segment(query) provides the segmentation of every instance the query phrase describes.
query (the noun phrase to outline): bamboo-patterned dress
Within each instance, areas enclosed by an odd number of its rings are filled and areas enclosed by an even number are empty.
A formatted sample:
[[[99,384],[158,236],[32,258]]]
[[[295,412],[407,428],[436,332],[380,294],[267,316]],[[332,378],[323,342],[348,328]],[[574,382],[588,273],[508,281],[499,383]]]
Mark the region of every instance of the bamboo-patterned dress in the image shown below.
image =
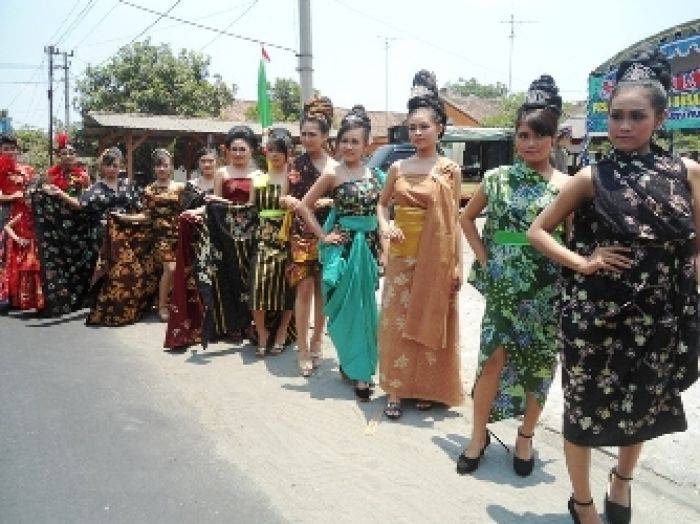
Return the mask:
[[[484,365],[496,349],[503,348],[507,356],[500,378],[498,391],[490,413],[490,423],[524,414],[527,393],[533,394],[539,404],[544,405],[557,363],[556,337],[558,324],[555,301],[558,296],[559,266],[527,244],[525,234],[536,217],[558,195],[558,189],[521,161],[512,166],[504,166],[491,170],[484,175],[483,186],[488,203],[487,217],[482,236],[488,258],[485,270],[476,260],[469,280],[484,296],[486,303],[481,329],[481,341],[477,374],[477,381]],[[563,238],[563,226],[559,226],[554,233],[560,242]]]
[[[280,207],[279,200],[283,193],[282,185],[269,183],[269,174],[259,172],[254,181],[254,204],[258,212],[258,220],[253,247],[249,290],[250,288],[249,305],[251,310],[275,311],[292,310],[294,302],[294,294],[285,277],[285,272],[290,259],[288,239],[284,238],[283,225],[287,212]]]
[[[328,330],[337,352],[341,368],[350,379],[369,382],[376,371],[377,359],[378,310],[375,295],[379,280],[378,261],[380,245],[377,229],[377,203],[384,185],[384,173],[372,170],[372,177],[344,182],[333,189],[332,196],[334,203],[324,227],[326,231],[336,230],[345,234],[349,240],[343,244],[320,244],[319,256],[322,267],[322,277],[324,301],[324,312],[328,318]]]
[[[599,246],[629,246],[633,266],[620,272],[598,271],[588,276],[565,269],[561,308],[562,377],[564,400],[564,437],[572,443],[584,446],[627,446],[666,434],[685,430],[687,425],[680,393],[696,381],[698,374],[698,300],[695,255],[696,234],[693,217],[693,200],[685,166],[680,159],[652,152],[645,155],[616,152],[598,164],[591,174],[596,196],[575,211],[571,249],[587,257]]]

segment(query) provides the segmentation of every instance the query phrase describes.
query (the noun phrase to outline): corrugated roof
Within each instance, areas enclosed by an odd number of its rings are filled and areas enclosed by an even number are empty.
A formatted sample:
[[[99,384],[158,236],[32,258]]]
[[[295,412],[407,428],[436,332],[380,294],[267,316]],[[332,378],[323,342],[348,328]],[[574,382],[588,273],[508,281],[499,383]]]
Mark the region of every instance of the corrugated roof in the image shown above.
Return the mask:
[[[175,115],[154,115],[139,113],[125,113],[89,112],[84,118],[84,129],[89,134],[103,134],[112,129],[125,129],[149,131],[155,136],[160,132],[170,134],[192,134],[196,133],[205,134],[226,134],[231,127],[238,125],[247,125],[257,134],[261,133],[262,129],[259,123],[253,122],[226,120],[215,118],[187,117]],[[294,123],[284,122],[282,123],[274,123],[272,127],[283,127],[288,129],[294,136],[298,136],[298,124]]]

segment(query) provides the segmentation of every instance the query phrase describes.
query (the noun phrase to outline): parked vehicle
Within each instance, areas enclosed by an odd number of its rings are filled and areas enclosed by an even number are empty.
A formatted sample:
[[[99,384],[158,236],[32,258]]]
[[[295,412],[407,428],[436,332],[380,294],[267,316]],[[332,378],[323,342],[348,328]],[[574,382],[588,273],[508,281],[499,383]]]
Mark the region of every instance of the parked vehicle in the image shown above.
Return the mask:
[[[512,164],[513,160],[513,130],[506,128],[481,128],[448,126],[440,144],[444,154],[460,165],[462,173],[462,188],[460,201],[463,206],[467,202],[482,179],[483,175],[487,170],[503,165]],[[415,153],[415,149],[407,140],[407,132],[405,128],[397,127],[391,130],[390,137],[398,141],[380,147],[374,152],[368,163],[368,167],[377,167],[386,171],[392,163],[403,158],[407,158]]]

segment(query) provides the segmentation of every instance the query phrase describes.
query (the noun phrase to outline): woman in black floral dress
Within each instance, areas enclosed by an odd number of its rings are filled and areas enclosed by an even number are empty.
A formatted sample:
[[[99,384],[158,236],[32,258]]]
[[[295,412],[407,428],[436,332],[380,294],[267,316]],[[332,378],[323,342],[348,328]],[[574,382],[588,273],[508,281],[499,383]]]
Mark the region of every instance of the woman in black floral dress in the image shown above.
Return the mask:
[[[561,304],[560,340],[562,347],[565,452],[573,493],[568,506],[574,522],[600,522],[591,497],[589,479],[591,446],[619,446],[618,462],[609,475],[609,488],[605,498],[605,513],[610,523],[631,521],[630,481],[644,441],[688,428],[680,394],[697,379],[697,281],[696,277],[697,235],[700,219],[698,204],[700,197],[700,166],[695,162],[668,156],[651,143],[652,132],[662,124],[671,72],[667,61],[656,53],[620,64],[609,108],[609,138],[615,149],[595,167],[582,169],[532,225],[528,235],[535,247],[565,267]],[[575,212],[572,238],[567,248],[557,243],[550,233],[570,212]]]

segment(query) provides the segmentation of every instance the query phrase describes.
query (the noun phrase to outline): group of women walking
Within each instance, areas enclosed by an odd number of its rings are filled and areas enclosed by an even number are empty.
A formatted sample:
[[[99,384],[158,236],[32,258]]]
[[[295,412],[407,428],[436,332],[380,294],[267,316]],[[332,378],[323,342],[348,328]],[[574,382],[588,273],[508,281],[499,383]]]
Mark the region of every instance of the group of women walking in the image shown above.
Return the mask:
[[[89,187],[68,144],[59,151],[61,161],[41,183],[31,185],[34,173],[13,161],[12,144],[3,143],[0,188],[4,234],[0,297],[18,309],[41,309],[55,316],[90,304],[89,325],[121,325],[138,320],[153,303],[167,325],[165,347],[175,350],[221,338],[250,341],[259,357],[281,353],[289,342],[296,339],[300,374],[309,378],[319,366],[324,322],[337,352],[341,375],[352,383],[359,401],[371,398],[374,376],[389,399],[383,413],[390,419],[400,419],[407,398],[421,411],[438,403],[455,407],[463,402],[458,329],[458,293],[462,283],[462,233],[476,256],[467,279],[485,297],[477,375],[472,389],[472,437],[457,461],[457,471],[462,475],[477,470],[490,443],[489,422],[522,416],[515,440],[513,470],[522,477],[532,474],[535,431],[559,358],[563,369],[565,455],[573,492],[567,507],[574,522],[600,522],[589,487],[590,447],[619,446],[604,502],[608,522],[630,522],[632,475],[644,441],[687,428],[680,394],[697,380],[697,232],[700,227],[700,165],[671,156],[653,144],[652,134],[663,122],[670,77],[668,62],[657,53],[647,53],[620,65],[609,108],[610,155],[570,178],[552,167],[551,156],[562,104],[553,78],[545,74],[532,83],[515,122],[516,163],[490,170],[460,216],[461,168],[438,152],[448,120],[432,72],[417,72],[408,104],[407,128],[416,154],[393,164],[387,173],[365,167],[364,156],[372,131],[362,105],[354,107],[338,126],[335,156],[327,148],[333,109],[328,98],[314,98],[305,105],[300,129],[304,153],[294,159],[291,135],[281,127],[270,130],[264,145],[268,171],[259,171],[251,160],[258,147],[256,135],[246,126],[231,128],[225,143],[227,164],[217,170],[217,151],[205,147],[199,155],[200,177],[184,185],[172,182],[172,159],[165,149],[153,153],[156,180],[140,193],[118,176],[122,156],[115,148],[99,156],[100,180]],[[484,212],[487,218],[481,234],[475,222]],[[375,301],[382,274],[381,307]]]

